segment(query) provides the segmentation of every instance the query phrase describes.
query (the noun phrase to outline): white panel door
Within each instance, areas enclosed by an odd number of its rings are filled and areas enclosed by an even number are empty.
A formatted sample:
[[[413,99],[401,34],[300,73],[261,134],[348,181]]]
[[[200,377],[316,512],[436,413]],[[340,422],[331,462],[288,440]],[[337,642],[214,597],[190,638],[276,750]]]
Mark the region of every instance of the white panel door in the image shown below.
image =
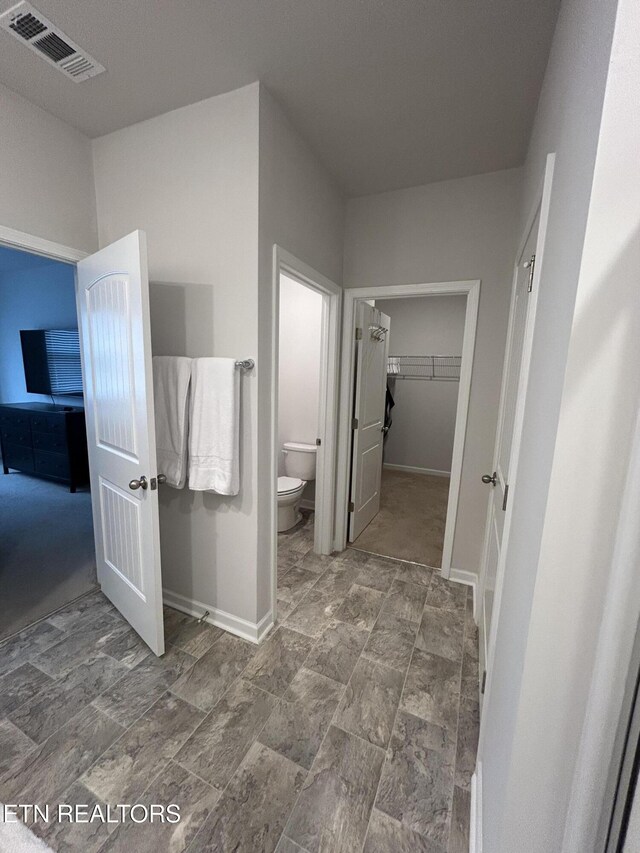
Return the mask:
[[[388,334],[377,335],[371,331],[381,326],[389,330],[390,318],[368,304],[362,302],[358,304],[357,327],[360,332],[356,344],[356,355],[351,490],[351,505],[349,517],[349,541],[354,541],[379,511],[383,453],[384,425],[388,351]]]
[[[495,591],[497,570],[501,555],[504,525],[512,471],[517,462],[513,455],[515,416],[523,363],[523,347],[531,294],[530,288],[539,227],[539,213],[533,223],[521,256],[518,261],[512,297],[509,331],[503,377],[501,408],[494,454],[494,471],[483,476],[483,480],[491,489],[489,503],[481,582],[481,598],[479,619],[480,659],[481,673],[486,665]]]
[[[98,580],[104,593],[157,655],[163,654],[164,646],[155,437],[146,243],[145,233],[136,231],[78,263],[77,287],[85,387],[85,407],[89,453]]]

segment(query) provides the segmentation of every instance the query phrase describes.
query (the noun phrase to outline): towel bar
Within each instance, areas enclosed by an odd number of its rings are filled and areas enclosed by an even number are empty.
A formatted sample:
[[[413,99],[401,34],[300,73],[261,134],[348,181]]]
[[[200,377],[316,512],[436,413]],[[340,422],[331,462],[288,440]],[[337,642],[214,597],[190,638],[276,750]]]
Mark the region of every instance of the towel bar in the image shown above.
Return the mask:
[[[245,370],[250,370],[254,368],[255,364],[254,359],[245,359],[243,360],[237,360],[235,363],[235,367]]]

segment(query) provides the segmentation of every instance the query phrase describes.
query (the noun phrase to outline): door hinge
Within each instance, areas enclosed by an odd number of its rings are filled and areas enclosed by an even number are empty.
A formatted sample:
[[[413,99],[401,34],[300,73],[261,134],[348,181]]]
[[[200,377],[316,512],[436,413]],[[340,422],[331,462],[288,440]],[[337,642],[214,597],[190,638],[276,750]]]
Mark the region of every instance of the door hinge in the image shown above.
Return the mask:
[[[355,505],[353,501],[349,501],[348,506],[348,512],[354,512],[355,510]]]
[[[530,260],[524,263],[524,268],[529,270],[528,288],[528,292],[532,292],[533,286],[533,281],[535,265],[536,255],[532,253]]]
[[[362,340],[363,335],[363,331],[362,328],[356,327],[355,332],[355,340],[357,341]]]
[[[481,694],[484,694],[485,690],[486,682],[487,672],[485,669],[483,672],[481,688]]]
[[[358,429],[359,422],[357,418],[352,418],[351,426],[352,430],[354,430]]]
[[[316,446],[321,446],[322,442],[321,438],[316,438],[315,442]]]
[[[509,491],[509,487],[508,483],[505,487],[502,506],[502,511],[506,511],[508,496]]]

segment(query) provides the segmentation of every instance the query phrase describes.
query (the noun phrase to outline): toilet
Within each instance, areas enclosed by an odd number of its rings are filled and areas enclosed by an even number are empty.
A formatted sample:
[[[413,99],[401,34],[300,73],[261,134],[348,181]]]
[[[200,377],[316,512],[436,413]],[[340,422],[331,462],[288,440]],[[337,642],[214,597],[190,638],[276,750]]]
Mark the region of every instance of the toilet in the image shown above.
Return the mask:
[[[277,497],[278,519],[278,532],[282,532],[290,529],[300,520],[301,516],[298,509],[306,483],[315,479],[316,471],[316,445],[292,442],[285,442],[283,446],[285,457],[284,464],[286,475],[278,477],[278,493]]]

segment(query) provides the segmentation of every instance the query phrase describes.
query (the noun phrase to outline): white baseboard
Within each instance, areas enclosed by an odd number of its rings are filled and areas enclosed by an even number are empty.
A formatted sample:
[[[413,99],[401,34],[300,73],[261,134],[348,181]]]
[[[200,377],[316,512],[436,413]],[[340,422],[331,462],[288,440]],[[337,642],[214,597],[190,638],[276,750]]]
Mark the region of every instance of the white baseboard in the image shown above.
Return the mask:
[[[388,463],[384,463],[383,468],[391,470],[395,470],[426,475],[436,476],[450,478],[452,472],[433,469]]]
[[[471,800],[470,819],[469,842],[469,853],[482,853],[482,784],[481,763],[478,762],[476,770],[471,779]]]
[[[199,618],[207,611],[209,612],[205,619],[207,623],[220,628],[258,645],[273,625],[273,614],[271,610],[255,624],[207,604],[183,596],[169,590],[163,589],[164,604],[177,610]]]

